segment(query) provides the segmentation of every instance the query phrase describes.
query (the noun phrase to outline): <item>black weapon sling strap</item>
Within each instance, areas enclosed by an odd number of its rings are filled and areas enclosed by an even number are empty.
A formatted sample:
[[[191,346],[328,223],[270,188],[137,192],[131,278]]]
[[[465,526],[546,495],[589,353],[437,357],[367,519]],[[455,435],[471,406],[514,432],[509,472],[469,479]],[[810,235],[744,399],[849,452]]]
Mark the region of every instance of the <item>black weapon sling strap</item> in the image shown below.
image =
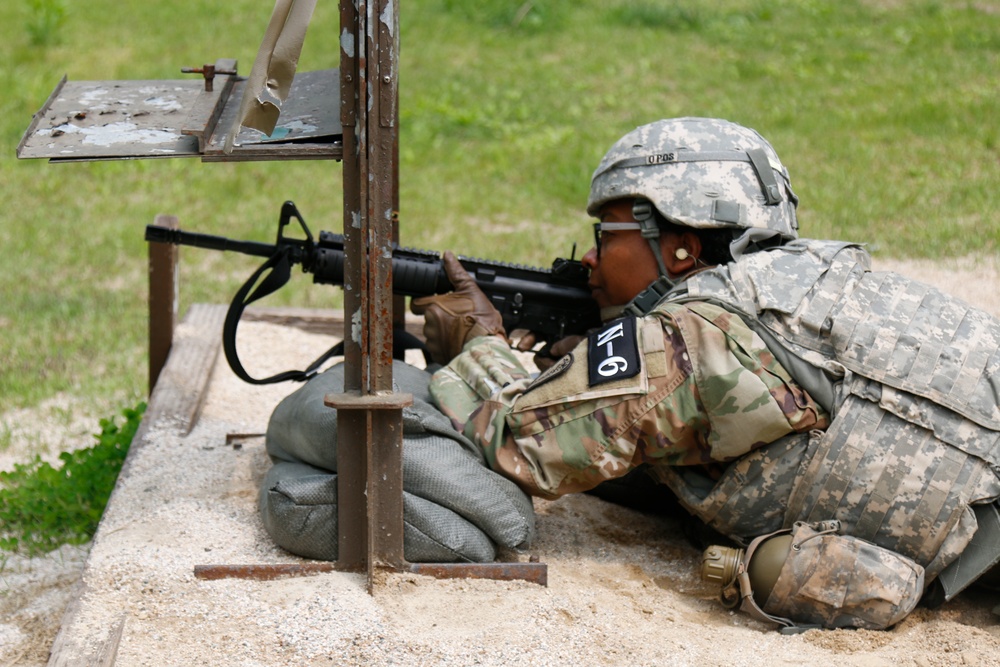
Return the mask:
[[[251,384],[272,384],[286,381],[305,382],[317,374],[321,366],[331,358],[344,354],[344,341],[338,342],[315,360],[304,370],[285,371],[266,378],[254,378],[245,370],[239,358],[236,345],[237,329],[245,309],[253,302],[265,297],[283,287],[290,278],[292,265],[289,248],[279,248],[246,282],[236,293],[227,312],[223,328],[223,349],[230,367],[239,378]],[[421,350],[426,363],[430,363],[429,354],[424,343],[403,327],[393,328],[393,356],[397,359],[404,359],[405,351],[411,349]],[[250,292],[256,284],[256,289]]]
[[[230,367],[238,377],[248,383],[261,385],[289,381],[304,382],[316,375],[322,364],[342,351],[342,344],[335,345],[309,365],[305,371],[296,370],[283,372],[261,379],[250,376],[241,364],[236,347],[236,337],[238,325],[247,306],[279,289],[288,282],[292,270],[288,248],[279,248],[246,282],[237,292],[227,312],[223,328],[223,348]],[[257,288],[250,293],[256,284]]]

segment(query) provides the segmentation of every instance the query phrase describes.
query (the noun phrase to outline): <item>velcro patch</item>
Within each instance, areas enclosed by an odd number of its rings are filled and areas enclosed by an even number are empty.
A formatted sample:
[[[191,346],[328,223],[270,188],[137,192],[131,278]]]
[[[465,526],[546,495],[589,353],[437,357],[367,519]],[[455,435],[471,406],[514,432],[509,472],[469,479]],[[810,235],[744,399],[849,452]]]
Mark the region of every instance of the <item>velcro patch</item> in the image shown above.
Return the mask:
[[[632,315],[612,321],[588,336],[588,366],[590,386],[633,377],[640,372],[639,352],[636,332],[635,319]]]

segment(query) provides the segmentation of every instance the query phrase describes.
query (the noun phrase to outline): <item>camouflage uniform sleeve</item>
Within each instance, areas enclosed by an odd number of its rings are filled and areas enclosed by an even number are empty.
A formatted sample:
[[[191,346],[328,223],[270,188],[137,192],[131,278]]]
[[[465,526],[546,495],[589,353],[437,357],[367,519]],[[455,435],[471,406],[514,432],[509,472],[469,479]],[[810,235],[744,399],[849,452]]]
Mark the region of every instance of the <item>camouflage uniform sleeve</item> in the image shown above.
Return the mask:
[[[485,337],[469,341],[462,354],[433,376],[430,389],[438,405],[458,429],[482,447],[490,467],[515,481],[530,494],[553,498],[568,493],[588,490],[609,479],[621,476],[639,464],[690,465],[728,461],[791,432],[826,427],[826,415],[775,360],[758,337],[738,317],[708,304],[668,306],[661,314],[637,319],[636,341],[642,365],[639,375],[594,386],[589,385],[587,340],[548,371],[534,380],[501,338]]]

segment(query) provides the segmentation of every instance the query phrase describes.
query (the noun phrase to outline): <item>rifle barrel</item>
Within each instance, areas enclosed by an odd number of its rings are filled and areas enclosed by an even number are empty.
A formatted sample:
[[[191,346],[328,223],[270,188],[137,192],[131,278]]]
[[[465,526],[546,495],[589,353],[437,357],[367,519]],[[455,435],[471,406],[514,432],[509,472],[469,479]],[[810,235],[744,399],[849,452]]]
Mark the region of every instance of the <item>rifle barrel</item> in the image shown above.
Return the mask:
[[[146,225],[145,241],[190,246],[220,251],[230,251],[250,255],[269,258],[275,253],[276,249],[275,245],[251,241],[235,240],[224,237],[200,233],[187,232],[180,230],[154,225]]]

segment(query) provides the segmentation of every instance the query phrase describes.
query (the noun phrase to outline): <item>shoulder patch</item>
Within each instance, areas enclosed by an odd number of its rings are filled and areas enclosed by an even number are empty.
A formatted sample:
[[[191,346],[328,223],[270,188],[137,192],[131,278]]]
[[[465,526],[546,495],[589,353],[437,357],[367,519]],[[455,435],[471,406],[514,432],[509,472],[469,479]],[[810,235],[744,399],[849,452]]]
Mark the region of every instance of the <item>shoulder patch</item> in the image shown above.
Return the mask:
[[[640,372],[640,365],[638,345],[636,333],[635,318],[628,316],[610,322],[600,329],[588,335],[588,361],[589,385],[593,386],[604,383],[634,377]]]

